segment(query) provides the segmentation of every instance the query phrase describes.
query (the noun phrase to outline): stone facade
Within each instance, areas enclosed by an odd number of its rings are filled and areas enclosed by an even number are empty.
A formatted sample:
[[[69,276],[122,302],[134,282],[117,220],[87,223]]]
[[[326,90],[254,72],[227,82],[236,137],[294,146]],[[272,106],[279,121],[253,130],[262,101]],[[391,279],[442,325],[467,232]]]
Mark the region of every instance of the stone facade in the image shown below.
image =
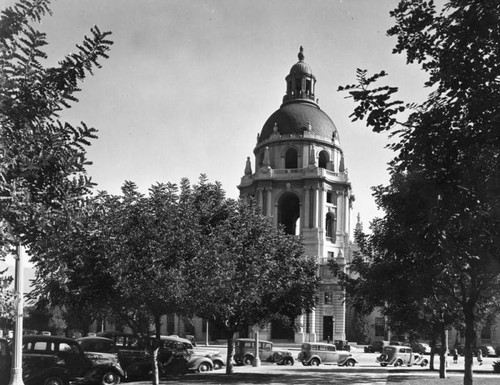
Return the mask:
[[[311,314],[304,314],[295,321],[298,329],[292,337],[295,342],[314,341],[332,339],[345,339],[345,321],[346,311],[342,291],[326,265],[329,259],[336,259],[341,266],[345,266],[345,259],[349,254],[350,215],[353,196],[336,127],[329,117],[319,108],[314,92],[316,80],[310,68],[304,61],[302,46],[297,61],[286,78],[286,93],[279,109],[270,116],[258,136],[254,152],[255,172],[252,172],[251,159],[247,158],[245,173],[239,186],[241,197],[255,197],[264,214],[272,217],[276,226],[284,225],[286,233],[303,236],[306,255],[316,257],[318,273],[322,280],[317,307]],[[275,335],[272,327],[260,331],[262,339],[281,339],[282,335]]]

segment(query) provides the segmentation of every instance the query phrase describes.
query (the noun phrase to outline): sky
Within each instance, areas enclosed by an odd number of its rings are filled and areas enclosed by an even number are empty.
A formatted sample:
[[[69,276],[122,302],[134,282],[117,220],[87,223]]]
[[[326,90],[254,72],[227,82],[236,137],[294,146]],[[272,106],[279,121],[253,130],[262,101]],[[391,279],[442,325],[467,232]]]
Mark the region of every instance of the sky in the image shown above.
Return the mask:
[[[358,212],[366,230],[372,218],[382,215],[374,203],[370,186],[388,183],[387,162],[395,155],[385,148],[388,141],[387,135],[374,133],[362,122],[350,122],[354,105],[345,93],[337,92],[338,86],[355,83],[356,67],[373,73],[385,69],[389,74],[387,82],[400,88],[400,97],[406,101],[420,101],[426,96],[423,73],[415,66],[407,66],[405,56],[391,54],[396,39],[385,36],[393,22],[388,13],[398,4],[396,0],[64,0],[53,0],[52,7],[53,15],[44,18],[38,28],[47,33],[47,65],[53,65],[74,49],[95,24],[103,31],[111,31],[114,44],[102,68],[86,79],[75,105],[62,116],[72,124],[82,121],[98,130],[99,137],[88,150],[88,158],[94,163],[87,170],[99,189],[118,195],[125,180],[134,181],[144,194],[152,184],[170,182],[179,183],[184,176],[196,183],[200,174],[206,174],[210,181],[220,181],[228,197],[238,198],[238,187],[249,155],[255,171],[253,151],[257,136],[269,116],[280,107],[286,88],[285,77],[296,62],[300,46],[304,47],[305,58],[317,80],[316,91],[320,108],[328,114],[337,127],[355,199],[351,222],[355,223]],[[14,0],[0,0],[8,5],[14,5]]]

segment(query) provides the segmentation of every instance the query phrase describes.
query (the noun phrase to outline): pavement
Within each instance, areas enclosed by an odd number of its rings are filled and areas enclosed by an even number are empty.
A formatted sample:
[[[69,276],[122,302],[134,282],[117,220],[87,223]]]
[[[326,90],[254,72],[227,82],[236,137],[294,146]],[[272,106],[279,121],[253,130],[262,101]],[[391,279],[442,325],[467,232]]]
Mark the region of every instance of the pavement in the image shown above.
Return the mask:
[[[416,384],[420,383],[419,378],[426,377],[439,377],[439,371],[430,371],[428,367],[423,368],[419,367],[381,367],[374,361],[379,354],[371,353],[364,353],[363,349],[354,348],[351,352],[358,362],[355,367],[340,367],[333,365],[321,365],[317,367],[304,366],[296,362],[294,366],[279,366],[275,364],[263,362],[259,367],[245,366],[233,366],[233,374],[226,374],[225,369],[203,373],[194,373],[183,376],[162,378],[159,385],[183,384],[188,385],[197,385],[204,384],[211,385],[232,384],[259,385],[263,384],[278,385],[322,385],[326,384],[381,385],[400,382],[404,379],[414,379]],[[474,378],[480,378],[491,379],[491,384],[500,384],[500,374],[494,373],[492,367],[492,362],[500,359],[495,357],[486,357],[481,367],[475,362],[473,367],[474,371]],[[447,377],[463,377],[464,373],[463,366],[463,357],[460,357],[457,364],[453,364],[451,359],[447,365]],[[152,381],[142,381],[127,384],[134,385],[150,385]],[[436,356],[434,366],[438,366],[439,360]],[[299,353],[294,346],[290,349]],[[225,347],[220,347],[223,354]]]

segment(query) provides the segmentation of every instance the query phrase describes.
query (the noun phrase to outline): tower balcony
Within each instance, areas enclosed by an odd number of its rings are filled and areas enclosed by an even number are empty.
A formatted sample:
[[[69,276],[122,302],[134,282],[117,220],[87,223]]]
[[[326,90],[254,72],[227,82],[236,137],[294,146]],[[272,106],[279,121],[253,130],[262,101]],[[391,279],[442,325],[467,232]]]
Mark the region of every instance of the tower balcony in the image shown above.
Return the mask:
[[[324,179],[333,182],[344,183],[348,183],[348,175],[347,171],[341,172],[336,172],[323,168],[312,166],[314,167],[286,169],[275,169],[263,167],[252,175],[250,176],[244,176],[241,180],[240,187],[252,185],[255,181],[266,180],[271,180],[288,181],[308,179]]]

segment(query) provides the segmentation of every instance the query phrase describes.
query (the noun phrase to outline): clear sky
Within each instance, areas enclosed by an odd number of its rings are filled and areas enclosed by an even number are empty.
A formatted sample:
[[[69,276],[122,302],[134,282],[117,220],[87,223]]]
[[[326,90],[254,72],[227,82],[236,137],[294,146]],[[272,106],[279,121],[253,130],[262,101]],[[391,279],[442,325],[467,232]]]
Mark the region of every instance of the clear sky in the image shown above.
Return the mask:
[[[349,117],[355,105],[337,90],[338,86],[354,83],[356,67],[374,72],[384,69],[389,73],[388,82],[399,87],[404,101],[420,101],[424,94],[424,77],[417,67],[406,66],[405,56],[391,54],[395,39],[386,36],[386,30],[393,24],[388,12],[398,4],[397,0],[80,0],[53,0],[53,16],[44,18],[40,29],[47,33],[49,64],[57,62],[74,49],[93,25],[112,32],[113,45],[109,59],[82,86],[79,101],[64,116],[71,124],[83,121],[99,130],[99,138],[88,150],[89,159],[95,163],[87,170],[100,190],[118,194],[125,179],[135,182],[144,193],[155,182],[178,182],[185,176],[195,183],[202,172],[212,181],[220,180],[229,197],[238,197],[237,187],[244,172],[246,157],[250,156],[255,171],[253,152],[257,136],[268,117],[279,108],[285,91],[285,77],[297,59],[298,47],[303,45],[305,58],[317,79],[316,92],[320,106],[332,119],[337,126],[354,194],[353,223],[359,211],[366,231],[370,220],[379,215],[369,187],[388,182],[387,163],[393,154],[385,148],[388,135],[372,133],[362,122],[352,123]],[[13,5],[15,0],[1,0],[7,5]]]

